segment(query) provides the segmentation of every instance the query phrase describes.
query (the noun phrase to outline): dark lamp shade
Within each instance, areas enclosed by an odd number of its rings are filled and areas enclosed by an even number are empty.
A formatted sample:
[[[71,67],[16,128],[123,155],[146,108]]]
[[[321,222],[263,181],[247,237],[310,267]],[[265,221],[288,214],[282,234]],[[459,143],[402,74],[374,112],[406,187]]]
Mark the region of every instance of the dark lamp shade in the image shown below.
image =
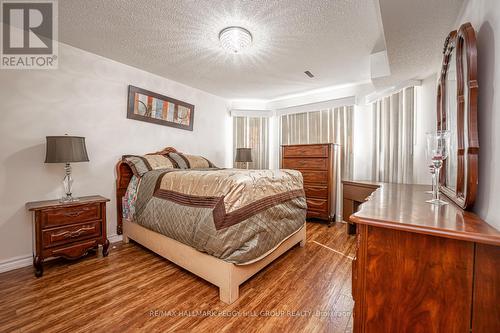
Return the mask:
[[[84,137],[68,136],[46,136],[46,156],[45,163],[60,163],[81,162],[85,162],[89,161],[86,148]]]
[[[251,149],[252,148],[237,148],[236,151],[236,156],[235,161],[238,162],[252,162]]]

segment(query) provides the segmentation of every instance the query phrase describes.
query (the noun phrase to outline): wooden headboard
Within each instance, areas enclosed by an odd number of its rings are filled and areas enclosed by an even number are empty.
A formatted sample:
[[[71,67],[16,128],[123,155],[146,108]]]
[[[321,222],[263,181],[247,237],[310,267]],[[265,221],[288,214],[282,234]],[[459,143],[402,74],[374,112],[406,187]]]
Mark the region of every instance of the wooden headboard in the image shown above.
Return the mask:
[[[122,200],[125,194],[133,174],[131,167],[127,163],[121,160],[116,164],[116,195],[117,217],[117,234],[122,235],[122,222],[123,211]],[[152,153],[148,153],[147,155],[166,155],[172,152],[178,152],[175,148],[171,147],[167,147],[160,151]]]

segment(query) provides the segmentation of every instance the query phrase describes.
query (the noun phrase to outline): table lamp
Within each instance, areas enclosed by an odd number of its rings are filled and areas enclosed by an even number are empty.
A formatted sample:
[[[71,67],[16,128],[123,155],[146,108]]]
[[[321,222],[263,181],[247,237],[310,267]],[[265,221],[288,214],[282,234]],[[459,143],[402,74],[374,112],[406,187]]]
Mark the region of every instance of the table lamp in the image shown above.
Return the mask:
[[[235,162],[245,162],[246,164],[246,169],[248,169],[248,163],[251,162],[252,162],[251,149],[252,148],[237,148],[236,151],[236,155]]]
[[[70,136],[67,135],[63,136],[46,136],[46,156],[45,163],[65,163],[65,176],[63,180],[63,184],[66,195],[59,201],[64,202],[78,201],[78,199],[72,197],[71,187],[72,187],[73,180],[71,176],[71,167],[70,163],[77,162],[88,162],[89,160],[87,153],[84,137]]]

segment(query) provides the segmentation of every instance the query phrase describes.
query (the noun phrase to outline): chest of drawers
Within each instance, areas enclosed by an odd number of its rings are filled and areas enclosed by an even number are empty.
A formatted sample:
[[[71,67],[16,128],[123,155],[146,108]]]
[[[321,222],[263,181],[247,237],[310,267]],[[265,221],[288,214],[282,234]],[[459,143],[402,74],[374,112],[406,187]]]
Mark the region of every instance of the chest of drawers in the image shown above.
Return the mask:
[[[300,171],[303,175],[307,204],[307,217],[326,220],[330,223],[334,222],[335,210],[335,191],[334,170],[335,166],[334,155],[334,144],[316,144],[286,145],[282,146],[282,154],[281,167],[284,169],[292,169]]]

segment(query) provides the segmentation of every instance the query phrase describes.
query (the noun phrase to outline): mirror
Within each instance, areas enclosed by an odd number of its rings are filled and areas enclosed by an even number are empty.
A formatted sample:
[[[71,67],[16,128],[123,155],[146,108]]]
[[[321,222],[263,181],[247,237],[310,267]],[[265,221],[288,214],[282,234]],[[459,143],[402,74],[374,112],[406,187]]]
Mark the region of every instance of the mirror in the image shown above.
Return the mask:
[[[469,22],[461,26],[458,32],[452,31],[448,36],[445,42],[442,70],[438,88],[438,111],[437,128],[450,131],[450,150],[448,159],[444,163],[443,172],[440,178],[441,191],[458,205],[465,209],[470,208],[475,200],[477,188],[478,170],[477,160],[479,148],[477,126],[477,98],[478,94],[477,75],[477,55],[475,31]]]
[[[444,170],[445,176],[445,183],[447,187],[454,191],[456,190],[457,166],[457,114],[458,110],[457,99],[457,77],[456,54],[456,48],[452,48],[450,55],[445,85],[446,88],[444,105],[446,116],[446,128],[450,133],[450,146],[449,153]]]
[[[463,118],[461,122],[463,129],[464,137],[462,140],[462,149],[467,152],[469,147],[468,144],[469,140],[468,135],[469,132],[468,127],[469,122],[468,113],[464,109],[469,105],[468,94],[469,89],[465,86],[466,78],[468,77],[467,62],[467,54],[465,48],[461,47],[460,62],[460,66],[462,73],[463,80],[461,81],[461,85],[460,89],[463,96],[463,104],[461,110],[461,115]],[[467,183],[463,181],[468,178],[468,168],[464,168],[463,175],[459,181],[461,185],[460,189],[461,189],[460,193],[463,197],[463,193],[467,193]],[[467,158],[469,154],[463,154],[463,160],[459,161],[466,166],[468,163]],[[460,41],[463,43],[463,40]]]

